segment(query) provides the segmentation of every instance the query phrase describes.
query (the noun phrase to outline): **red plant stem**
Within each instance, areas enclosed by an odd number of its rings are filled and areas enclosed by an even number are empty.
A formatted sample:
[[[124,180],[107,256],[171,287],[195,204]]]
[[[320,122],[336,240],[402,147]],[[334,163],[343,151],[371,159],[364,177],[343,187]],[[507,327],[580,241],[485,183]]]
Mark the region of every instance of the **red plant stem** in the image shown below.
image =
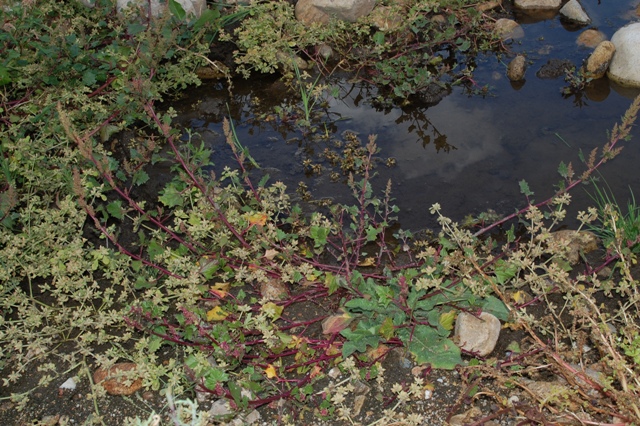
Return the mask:
[[[174,136],[170,134],[169,126],[162,123],[155,112],[153,105],[153,101],[149,101],[144,107],[146,112],[156,124],[170,145],[178,161],[183,169],[187,174],[191,181],[202,194],[205,195],[212,208],[216,211],[218,217],[228,229],[245,248],[250,248],[250,245],[228,221],[211,196],[204,186],[187,165],[177,149],[174,142]]]
[[[620,128],[615,127],[610,141],[605,145],[603,154],[599,161],[585,172],[582,176],[588,177],[605,163],[611,159],[610,155],[620,140],[624,139],[628,134],[632,125],[636,118],[635,112],[640,105],[640,96],[637,96],[625,114],[625,117]],[[499,220],[488,226],[481,229],[474,234],[474,237],[481,235],[492,229],[501,225],[510,220],[520,216],[533,208],[538,208],[550,204],[556,198],[567,193],[576,186],[584,182],[584,178],[581,177],[574,181],[569,180],[567,186],[559,190],[551,197],[534,205],[530,204],[514,213],[507,216]]]

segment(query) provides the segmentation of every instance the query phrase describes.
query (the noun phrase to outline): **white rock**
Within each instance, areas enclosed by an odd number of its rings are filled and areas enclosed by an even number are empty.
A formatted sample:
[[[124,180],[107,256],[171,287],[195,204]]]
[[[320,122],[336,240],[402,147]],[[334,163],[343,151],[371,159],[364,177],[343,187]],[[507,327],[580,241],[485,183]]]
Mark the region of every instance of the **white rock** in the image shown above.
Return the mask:
[[[329,15],[345,21],[354,22],[360,18],[368,15],[373,9],[375,5],[375,0],[312,0],[312,5]]]
[[[615,33],[611,40],[615,46],[616,50],[609,68],[608,77],[617,83],[624,86],[640,87],[640,23],[633,23],[622,28]]]
[[[521,9],[556,9],[561,7],[562,0],[515,0],[514,5]]]
[[[228,400],[224,399],[219,399],[213,403],[209,412],[209,416],[224,416],[232,413],[234,411],[230,407]]]
[[[463,312],[458,315],[456,320],[455,331],[455,340],[462,349],[480,356],[485,356],[491,353],[495,347],[500,333],[501,325],[499,319],[489,313],[485,312],[481,313],[479,317]]]
[[[73,377],[67,379],[63,384],[59,386],[60,389],[64,389],[73,390],[76,388],[76,383]]]
[[[591,22],[591,20],[589,16],[578,1],[579,0],[571,0],[561,8],[559,12],[565,19],[581,24],[587,24]]]
[[[163,14],[168,6],[168,0],[165,2],[160,2],[160,0],[117,0],[116,6],[119,13],[130,7],[139,7],[143,10],[148,13],[150,7],[152,16],[157,17]],[[184,10],[187,16],[198,18],[206,8],[206,0],[176,0],[176,2],[180,4]]]

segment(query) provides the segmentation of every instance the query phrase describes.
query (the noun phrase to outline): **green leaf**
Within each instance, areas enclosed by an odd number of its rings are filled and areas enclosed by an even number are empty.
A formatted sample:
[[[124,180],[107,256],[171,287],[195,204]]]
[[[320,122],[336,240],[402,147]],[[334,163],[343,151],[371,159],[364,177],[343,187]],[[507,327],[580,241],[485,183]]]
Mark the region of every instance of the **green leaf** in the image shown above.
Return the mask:
[[[231,395],[235,403],[238,407],[245,408],[248,404],[248,399],[246,396],[242,396],[242,391],[241,387],[237,385],[234,381],[229,381],[227,384]]]
[[[385,41],[385,35],[383,32],[379,31],[378,31],[373,35],[372,39],[376,45],[383,45]]]
[[[370,225],[370,226],[367,227],[366,232],[366,237],[368,242],[375,241],[380,233],[382,229],[378,229]]]
[[[439,336],[436,330],[428,326],[423,325],[419,325],[415,327],[412,339],[408,347],[410,352],[414,355],[416,363],[421,364],[430,364],[433,368],[451,370],[463,362],[462,361],[459,348],[450,339]]]
[[[96,77],[94,72],[90,70],[86,70],[83,74],[82,81],[85,86],[93,86],[96,82]]]
[[[486,297],[483,305],[482,306],[482,310],[485,312],[491,313],[499,319],[505,321],[507,321],[509,317],[509,311],[506,305],[499,299],[493,296]]]
[[[394,337],[395,333],[395,328],[394,323],[391,317],[387,317],[383,322],[379,330],[380,335],[386,340],[389,340]]]
[[[379,309],[379,306],[373,301],[367,299],[361,298],[356,298],[358,299],[353,299],[345,303],[345,307],[352,311],[360,312],[373,311]]]
[[[139,186],[147,182],[150,178],[149,176],[144,170],[140,169],[133,175],[132,180],[134,185]]]
[[[173,185],[169,185],[162,191],[162,195],[159,197],[159,201],[163,203],[165,206],[170,207],[182,206],[184,201],[183,197],[180,191]]]
[[[515,276],[519,270],[518,265],[514,264],[510,264],[506,262],[502,261],[498,261],[496,264],[495,271],[494,271],[498,284],[504,284]]]
[[[203,12],[198,20],[194,23],[193,28],[196,33],[198,31],[208,23],[213,23],[220,17],[220,13],[218,9],[208,9]]]
[[[119,200],[112,202],[107,205],[106,209],[110,216],[115,218],[121,220],[124,218],[124,211],[122,207],[122,202]]]
[[[519,183],[520,188],[520,192],[524,195],[528,197],[534,195],[534,194],[530,189],[528,184],[525,180],[521,180]]]
[[[186,12],[182,6],[178,1],[174,0],[169,0],[169,9],[172,15],[173,15],[179,20],[184,20],[186,16]]]
[[[561,176],[562,177],[566,179],[567,178],[569,174],[569,170],[567,165],[563,162],[560,162],[559,166],[558,167],[558,172]]]
[[[164,247],[156,240],[152,240],[149,244],[147,248],[148,253],[151,260],[153,260],[164,252]]]
[[[320,227],[315,225],[310,227],[310,236],[314,241],[316,249],[322,247],[327,244],[327,238],[329,234],[330,230],[329,228]]]
[[[378,326],[370,326],[366,321],[360,321],[355,330],[346,329],[341,331],[340,334],[347,339],[342,348],[342,353],[345,358],[356,352],[365,352],[368,345],[373,348],[377,347],[380,340],[380,336],[378,333]]]
[[[205,375],[204,385],[208,389],[215,389],[218,383],[223,383],[228,381],[228,375],[223,371],[217,368],[210,368]]]

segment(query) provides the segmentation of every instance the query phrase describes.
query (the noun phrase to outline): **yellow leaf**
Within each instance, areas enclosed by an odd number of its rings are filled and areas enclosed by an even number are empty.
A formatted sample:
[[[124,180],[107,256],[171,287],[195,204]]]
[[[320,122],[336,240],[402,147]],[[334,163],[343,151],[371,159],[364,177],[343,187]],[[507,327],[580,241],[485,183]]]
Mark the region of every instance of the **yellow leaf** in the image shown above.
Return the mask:
[[[373,257],[368,257],[358,263],[358,266],[365,267],[371,266],[375,265],[375,258]]]
[[[210,321],[221,321],[225,319],[229,314],[225,311],[219,306],[216,306],[207,312],[207,320]]]
[[[446,330],[452,330],[454,325],[454,321],[456,317],[456,313],[453,309],[451,311],[443,313],[440,315],[439,320],[440,325]]]
[[[270,379],[278,376],[277,375],[275,368],[272,364],[268,364],[268,366],[265,370],[265,373],[267,377],[268,378]]]
[[[523,303],[525,298],[525,295],[523,291],[517,291],[513,293],[512,296],[513,301],[517,304]]]
[[[264,226],[266,223],[267,219],[267,215],[264,213],[253,212],[255,213],[248,214],[247,213],[246,218],[251,226],[257,225]]]
[[[211,286],[210,285],[209,291],[221,298],[225,298],[228,293],[230,287],[230,283],[218,282]]]

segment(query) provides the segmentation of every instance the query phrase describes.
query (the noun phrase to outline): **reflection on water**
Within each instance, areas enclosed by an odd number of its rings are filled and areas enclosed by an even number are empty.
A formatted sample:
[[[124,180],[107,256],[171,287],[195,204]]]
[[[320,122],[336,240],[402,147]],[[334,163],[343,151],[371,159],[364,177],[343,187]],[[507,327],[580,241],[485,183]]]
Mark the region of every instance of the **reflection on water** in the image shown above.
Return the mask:
[[[490,84],[490,96],[469,96],[459,87],[435,106],[414,105],[383,109],[373,107],[369,100],[378,95],[373,88],[361,83],[348,83],[346,79],[328,82],[339,85],[340,98],[330,98],[326,110],[326,122],[318,132],[337,139],[346,130],[357,132],[364,143],[368,134],[376,134],[382,157],[395,157],[397,165],[393,168],[379,167],[378,185],[381,190],[388,178],[392,181],[403,227],[413,229],[435,226],[427,211],[431,203],[440,202],[445,213],[459,220],[467,214],[493,209],[505,215],[525,202],[519,193],[518,180],[526,180],[540,201],[550,195],[560,178],[556,171],[560,161],[573,162],[576,169],[580,170],[578,156],[604,144],[609,131],[626,110],[634,93],[610,85],[606,79],[592,83],[585,92],[566,97],[562,95],[564,79],[539,79],[535,72],[551,58],[568,59],[578,67],[591,51],[578,46],[574,43],[582,29],[566,28],[557,17],[543,20],[522,17],[525,39],[510,45],[514,53],[524,52],[530,62],[525,84],[514,87],[504,76],[509,57],[482,56],[476,60],[475,80],[481,85]],[[289,122],[273,118],[274,106],[287,106],[286,90],[279,81],[265,79],[251,82],[237,82],[232,100],[222,86],[208,85],[195,90],[174,107],[180,112],[179,123],[203,133],[203,140],[216,151],[216,161],[222,165],[228,152],[221,131],[221,119],[230,113],[235,122],[240,141],[250,149],[252,156],[268,170],[273,179],[282,180],[293,188],[303,179],[316,197],[332,197],[340,201],[349,201],[343,183],[330,181],[325,174],[310,176],[304,174],[302,161],[307,158],[322,162],[321,152],[332,144],[329,139],[307,140],[294,127],[295,117]],[[602,169],[603,177],[615,191],[621,203],[627,198],[627,186],[640,188],[640,176],[637,170],[640,153],[639,142],[633,141],[625,147],[622,156]],[[596,0],[582,0],[582,4],[594,21],[593,25],[610,37],[624,21],[622,17],[632,6],[632,1],[602,2]],[[580,188],[574,195],[577,208],[588,199]]]

